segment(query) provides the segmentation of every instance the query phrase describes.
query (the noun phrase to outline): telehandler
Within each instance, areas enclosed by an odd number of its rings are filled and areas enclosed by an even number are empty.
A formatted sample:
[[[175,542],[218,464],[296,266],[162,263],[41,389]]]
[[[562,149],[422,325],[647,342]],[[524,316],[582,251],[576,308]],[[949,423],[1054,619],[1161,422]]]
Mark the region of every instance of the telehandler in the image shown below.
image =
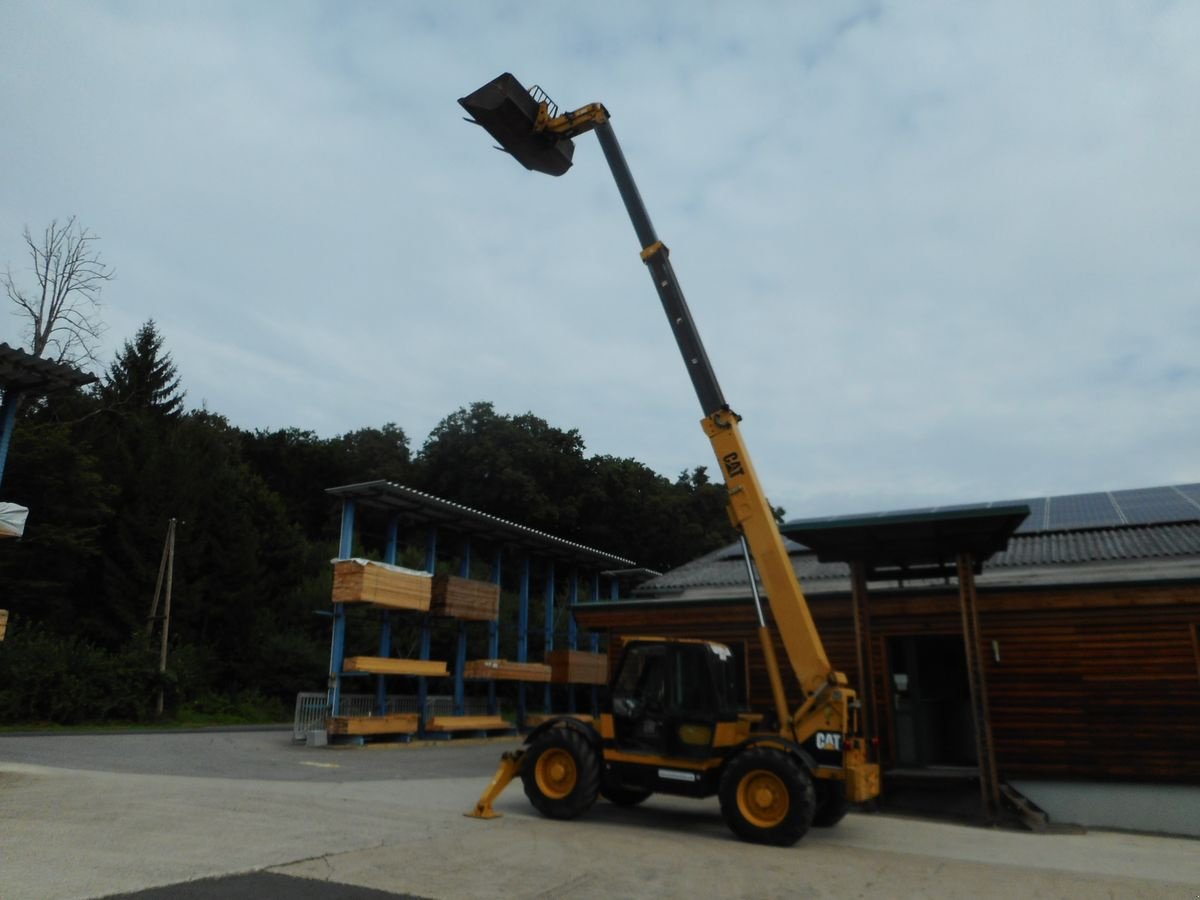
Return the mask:
[[[870,761],[859,728],[860,705],[844,674],[834,670],[827,656],[738,427],[739,418],[726,403],[670,263],[668,251],[655,232],[602,104],[593,103],[563,115],[539,87],[526,88],[507,72],[458,101],[471,118],[528,169],[558,176],[570,169],[575,137],[590,131],[596,133],[641,245],[641,258],[648,267],[705,415],[701,424],[712,445],[728,490],[730,519],[739,533],[758,616],[758,633],[771,687],[773,715],[739,713],[736,680],[742,675],[728,646],[713,641],[627,636],[597,723],[566,716],[549,719],[530,732],[521,748],[504,754],[498,771],[469,817],[492,818],[495,797],[519,774],[532,805],[546,816],[563,820],[580,816],[601,796],[618,805],[633,806],[656,792],[697,798],[718,795],[724,819],[738,838],[785,847],[796,843],[812,825],[831,826],[841,819],[849,804],[868,801],[880,792],[879,767]],[[776,627],[803,694],[797,709],[791,711],[750,559],[757,567]]]

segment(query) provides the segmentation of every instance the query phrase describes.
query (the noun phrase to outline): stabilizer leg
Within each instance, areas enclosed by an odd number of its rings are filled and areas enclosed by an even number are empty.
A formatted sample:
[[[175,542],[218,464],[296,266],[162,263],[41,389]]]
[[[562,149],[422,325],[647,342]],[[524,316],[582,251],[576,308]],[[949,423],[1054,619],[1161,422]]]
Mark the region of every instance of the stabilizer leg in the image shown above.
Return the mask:
[[[502,756],[500,766],[489,785],[472,811],[465,813],[466,817],[489,819],[500,817],[501,813],[495,811],[492,807],[493,802],[520,772],[524,756],[526,752],[525,747],[517,750],[505,752]]]

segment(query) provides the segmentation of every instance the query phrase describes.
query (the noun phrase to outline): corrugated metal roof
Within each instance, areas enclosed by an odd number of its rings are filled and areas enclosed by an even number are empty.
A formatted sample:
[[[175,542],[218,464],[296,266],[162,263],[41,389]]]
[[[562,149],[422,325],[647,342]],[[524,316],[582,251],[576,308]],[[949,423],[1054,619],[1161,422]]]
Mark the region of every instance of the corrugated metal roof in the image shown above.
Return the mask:
[[[362,505],[387,510],[414,522],[448,526],[461,533],[478,536],[501,543],[535,550],[557,559],[584,564],[599,564],[615,571],[637,569],[636,562],[500,518],[493,515],[386,480],[371,482],[328,488],[327,493],[345,500],[353,500]],[[653,572],[643,569],[638,572]]]
[[[58,363],[32,355],[21,349],[11,347],[6,343],[0,343],[0,388],[22,391],[29,390],[47,391],[84,385],[97,381],[97,377],[66,364]]]

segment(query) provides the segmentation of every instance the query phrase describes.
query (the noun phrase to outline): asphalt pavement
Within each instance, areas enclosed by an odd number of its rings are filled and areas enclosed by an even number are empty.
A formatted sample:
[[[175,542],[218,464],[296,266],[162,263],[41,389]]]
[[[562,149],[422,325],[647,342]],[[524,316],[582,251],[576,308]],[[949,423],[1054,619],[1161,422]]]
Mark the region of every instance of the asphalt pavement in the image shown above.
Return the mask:
[[[293,897],[303,900],[415,898],[805,897],[823,898],[872,897],[1128,897],[1196,899],[1200,894],[1200,841],[1107,832],[1043,835],[854,812],[835,829],[814,829],[793,849],[768,848],[735,841],[724,826],[716,802],[654,797],[634,810],[599,802],[585,817],[566,823],[541,818],[531,809],[516,781],[495,805],[505,817],[487,822],[463,817],[487,783],[510,740],[385,748],[312,748],[292,744],[287,731],[0,737],[0,899],[55,900],[125,896],[160,900]]]

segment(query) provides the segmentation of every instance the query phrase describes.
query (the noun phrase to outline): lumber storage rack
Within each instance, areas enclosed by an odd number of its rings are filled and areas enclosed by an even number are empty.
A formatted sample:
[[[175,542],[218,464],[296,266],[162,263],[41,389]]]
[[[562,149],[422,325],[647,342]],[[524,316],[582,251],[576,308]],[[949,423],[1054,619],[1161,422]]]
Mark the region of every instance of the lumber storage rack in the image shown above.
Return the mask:
[[[597,713],[599,687],[607,673],[607,652],[598,633],[580,634],[574,615],[575,606],[619,597],[623,587],[654,574],[621,557],[571,542],[385,480],[327,489],[341,501],[341,531],[334,571],[330,662],[326,698],[326,731],[330,744],[512,735],[554,712],[585,716]],[[361,628],[362,616],[348,617],[348,609],[365,606],[379,614],[376,655],[347,655],[348,623]],[[342,708],[349,684],[360,697],[362,679],[373,679],[375,701],[369,713]],[[416,658],[398,658],[393,629],[402,624],[417,629]],[[389,703],[389,682],[415,686],[413,708],[401,712]],[[430,685],[452,683],[453,714],[429,707]],[[501,710],[497,682],[514,682],[515,709]],[[540,588],[545,621],[540,628],[529,622],[535,588]],[[371,562],[353,555],[373,540],[382,558]],[[486,644],[486,658],[468,660],[469,636],[475,648]],[[515,644],[515,660],[501,659],[502,629],[509,649]],[[411,569],[396,566],[401,553]],[[447,639],[446,619],[452,622],[453,637]],[[530,704],[541,705],[541,713],[531,713]],[[565,618],[565,630],[555,624]]]

